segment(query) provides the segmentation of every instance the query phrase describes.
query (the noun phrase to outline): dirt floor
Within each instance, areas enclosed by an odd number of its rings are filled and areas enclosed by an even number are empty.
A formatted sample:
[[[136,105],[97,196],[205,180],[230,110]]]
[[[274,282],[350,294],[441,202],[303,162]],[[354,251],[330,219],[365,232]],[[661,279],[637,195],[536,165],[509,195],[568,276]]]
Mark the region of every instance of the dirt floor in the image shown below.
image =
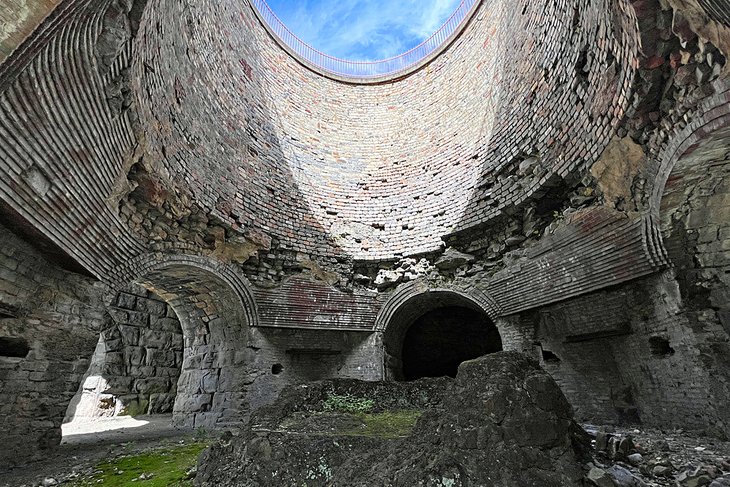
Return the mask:
[[[47,485],[57,485],[67,480],[90,474],[97,463],[121,456],[135,453],[165,442],[188,441],[202,434],[188,429],[177,429],[171,425],[171,415],[154,415],[135,418],[121,416],[113,418],[72,422],[63,425],[63,442],[58,448],[48,452],[47,457],[43,460],[0,474],[0,487],[28,487],[42,485],[45,479]]]
[[[625,483],[613,483],[619,486],[637,487],[692,486],[730,487],[730,442],[698,436],[681,431],[667,431],[636,429],[618,429],[587,425],[586,430],[597,439],[593,462],[586,467],[586,475],[596,477],[595,481],[587,481],[587,485],[610,485],[601,480],[602,472],[611,472],[610,477],[614,480],[618,469],[619,478],[623,475]],[[29,487],[59,485],[92,477],[99,463],[141,452],[152,447],[181,444],[198,440],[204,435],[210,441],[210,436],[197,432],[173,428],[169,414],[136,418],[122,417],[64,424],[64,440],[57,449],[50,451],[45,459],[0,475],[0,487]]]

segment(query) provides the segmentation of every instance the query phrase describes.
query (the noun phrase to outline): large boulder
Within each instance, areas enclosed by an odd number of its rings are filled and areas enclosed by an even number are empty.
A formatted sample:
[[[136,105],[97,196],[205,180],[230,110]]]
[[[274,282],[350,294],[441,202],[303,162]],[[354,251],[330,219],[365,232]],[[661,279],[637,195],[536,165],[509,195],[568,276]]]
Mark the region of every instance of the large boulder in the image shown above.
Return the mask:
[[[286,388],[275,404],[257,411],[241,435],[215,444],[201,455],[196,483],[200,486],[435,486],[563,487],[582,484],[581,455],[586,433],[573,421],[571,407],[552,378],[527,356],[513,352],[500,352],[461,364],[456,379],[423,379],[409,383],[331,380]],[[418,418],[413,425],[403,424],[403,418]]]

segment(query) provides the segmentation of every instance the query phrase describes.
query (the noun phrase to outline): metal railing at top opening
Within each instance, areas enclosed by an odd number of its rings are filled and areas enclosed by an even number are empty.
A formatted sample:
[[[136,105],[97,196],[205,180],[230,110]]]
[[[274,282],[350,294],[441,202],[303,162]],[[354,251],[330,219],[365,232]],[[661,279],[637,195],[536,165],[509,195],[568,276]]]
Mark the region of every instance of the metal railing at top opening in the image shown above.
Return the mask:
[[[399,55],[386,59],[374,61],[355,61],[337,58],[326,54],[314,48],[292,33],[271,9],[265,0],[251,0],[252,5],[276,37],[292,51],[308,63],[325,72],[340,77],[360,79],[380,78],[399,74],[418,64],[442,46],[468,19],[470,11],[479,0],[462,0],[456,9],[446,21],[429,37],[415,47]]]

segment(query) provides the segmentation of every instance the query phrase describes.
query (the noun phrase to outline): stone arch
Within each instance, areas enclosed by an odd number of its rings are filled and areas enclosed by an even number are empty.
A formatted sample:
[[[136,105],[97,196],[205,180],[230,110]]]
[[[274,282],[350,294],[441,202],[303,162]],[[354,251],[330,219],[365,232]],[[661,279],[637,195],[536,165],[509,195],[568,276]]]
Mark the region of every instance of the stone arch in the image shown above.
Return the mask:
[[[452,293],[460,296],[482,309],[489,318],[495,321],[501,316],[501,307],[491,296],[477,289],[472,288],[467,291],[456,286],[446,286],[442,285],[435,287],[431,287],[426,281],[416,280],[402,285],[397,288],[394,294],[390,296],[386,302],[377,314],[374,329],[379,332],[385,332],[394,315],[403,304],[414,297],[426,293],[433,293],[437,292]]]
[[[674,276],[678,280],[683,300],[691,309],[693,300],[697,301],[699,293],[714,288],[723,287],[723,298],[714,297],[716,302],[727,301],[729,283],[725,277],[730,269],[730,263],[725,255],[730,241],[730,216],[728,202],[730,198],[730,130],[730,80],[719,79],[712,83],[716,94],[707,97],[698,106],[696,118],[673,136],[649,169],[654,175],[652,191],[649,197],[649,214],[656,227],[662,249],[672,264]],[[720,316],[724,316],[730,331],[730,311],[719,305]],[[714,273],[714,283],[699,281]],[[698,300],[707,304],[706,296]]]
[[[381,309],[377,316],[375,329],[382,334],[384,358],[384,378],[394,380],[402,380],[408,378],[404,370],[403,352],[409,329],[421,319],[438,310],[471,310],[482,317],[486,326],[493,328],[499,341],[498,348],[501,349],[501,335],[496,323],[500,314],[498,305],[489,295],[477,290],[466,291],[455,286],[445,287],[431,287],[426,281],[413,281],[398,288]]]
[[[182,364],[173,411],[173,418],[177,425],[194,427],[218,427],[241,421],[248,410],[247,377],[253,361],[247,354],[250,337],[249,328],[258,324],[257,306],[247,280],[232,266],[203,256],[151,254],[137,259],[118,270],[119,282],[140,284],[165,300],[173,309],[181,325],[184,343]]]
[[[113,301],[105,306],[110,318],[109,323],[102,328],[90,363],[75,396],[68,405],[64,422],[85,422],[96,418],[126,415],[164,414],[172,412],[182,363],[184,346],[181,325],[172,307],[162,298],[139,284],[131,283],[117,291]]]

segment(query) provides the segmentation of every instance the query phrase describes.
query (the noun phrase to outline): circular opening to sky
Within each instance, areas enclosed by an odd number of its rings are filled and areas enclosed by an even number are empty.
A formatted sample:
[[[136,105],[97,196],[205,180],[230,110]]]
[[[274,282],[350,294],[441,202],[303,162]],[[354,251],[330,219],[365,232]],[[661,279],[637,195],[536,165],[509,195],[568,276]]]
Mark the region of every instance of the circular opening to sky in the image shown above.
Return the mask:
[[[396,73],[416,64],[439,48],[462,25],[476,0],[251,0],[259,13],[280,40],[301,57],[318,67],[335,74],[359,77],[375,77]]]

